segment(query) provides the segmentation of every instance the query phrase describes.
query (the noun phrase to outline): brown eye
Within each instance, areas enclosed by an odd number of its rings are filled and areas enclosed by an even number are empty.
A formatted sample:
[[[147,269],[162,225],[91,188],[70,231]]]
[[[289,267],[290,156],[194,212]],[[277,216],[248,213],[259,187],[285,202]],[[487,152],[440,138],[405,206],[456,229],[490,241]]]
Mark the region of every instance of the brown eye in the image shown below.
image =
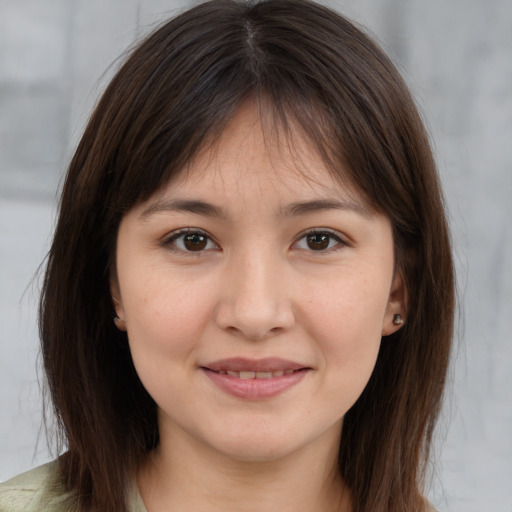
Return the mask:
[[[185,253],[196,252],[200,252],[218,248],[209,235],[201,231],[185,230],[179,230],[168,239],[163,241],[163,245],[168,248],[175,251]]]
[[[308,248],[315,251],[319,251],[324,250],[328,248],[332,237],[330,235],[323,233],[313,233],[315,234],[310,234],[306,236],[307,244]]]
[[[311,231],[302,236],[293,246],[297,249],[318,252],[333,250],[337,248],[341,248],[347,245],[335,232],[321,230],[316,231]]]
[[[190,233],[183,236],[183,244],[185,248],[189,251],[200,251],[204,250],[207,246],[208,242],[208,238],[200,233]]]

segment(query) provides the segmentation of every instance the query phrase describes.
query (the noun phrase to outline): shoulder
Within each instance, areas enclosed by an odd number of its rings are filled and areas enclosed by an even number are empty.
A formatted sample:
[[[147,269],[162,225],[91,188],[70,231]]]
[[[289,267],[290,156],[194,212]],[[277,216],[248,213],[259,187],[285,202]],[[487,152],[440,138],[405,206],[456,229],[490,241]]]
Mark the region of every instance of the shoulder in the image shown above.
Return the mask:
[[[34,512],[43,510],[47,512],[70,512],[74,510],[74,503],[73,494],[68,492],[63,491],[59,482],[56,462],[51,462],[19,475],[8,481],[0,484],[0,512]]]

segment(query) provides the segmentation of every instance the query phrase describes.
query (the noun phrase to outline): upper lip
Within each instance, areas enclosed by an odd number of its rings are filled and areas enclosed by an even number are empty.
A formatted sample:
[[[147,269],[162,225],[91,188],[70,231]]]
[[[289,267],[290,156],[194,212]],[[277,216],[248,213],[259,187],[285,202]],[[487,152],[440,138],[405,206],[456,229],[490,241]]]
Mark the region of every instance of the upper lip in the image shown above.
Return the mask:
[[[273,358],[251,359],[239,357],[218,360],[201,366],[202,367],[216,372],[223,371],[234,371],[239,372],[243,371],[266,372],[278,371],[297,370],[309,367],[297,362],[292,361],[280,358]]]

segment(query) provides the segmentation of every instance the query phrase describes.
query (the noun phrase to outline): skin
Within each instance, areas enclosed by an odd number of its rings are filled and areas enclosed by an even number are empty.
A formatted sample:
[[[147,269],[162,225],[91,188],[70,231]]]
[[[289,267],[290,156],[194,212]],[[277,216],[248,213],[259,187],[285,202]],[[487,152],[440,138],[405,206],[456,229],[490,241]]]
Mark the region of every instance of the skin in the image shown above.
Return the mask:
[[[393,314],[406,312],[401,276],[394,271],[393,240],[389,218],[370,210],[356,190],[334,180],[313,148],[296,133],[293,153],[287,144],[279,146],[266,137],[255,107],[247,103],[230,122],[215,147],[202,152],[187,169],[152,198],[129,211],[121,222],[117,243],[117,274],[111,285],[120,328],[127,331],[134,364],[142,382],[157,404],[161,444],[138,473],[139,486],[148,510],[255,511],[274,509],[282,511],[350,510],[350,497],[337,470],[337,455],[344,415],[362,393],[374,367],[382,336],[394,333]],[[273,356],[299,363],[308,370],[298,383],[274,397],[262,399],[238,398],[219,388],[205,373],[204,367],[214,361],[238,356],[253,360]],[[176,207],[176,201],[200,201],[215,208],[190,208]],[[201,242],[189,250],[186,234]],[[308,208],[291,208],[298,203],[309,203]],[[318,201],[334,203],[319,208]]]

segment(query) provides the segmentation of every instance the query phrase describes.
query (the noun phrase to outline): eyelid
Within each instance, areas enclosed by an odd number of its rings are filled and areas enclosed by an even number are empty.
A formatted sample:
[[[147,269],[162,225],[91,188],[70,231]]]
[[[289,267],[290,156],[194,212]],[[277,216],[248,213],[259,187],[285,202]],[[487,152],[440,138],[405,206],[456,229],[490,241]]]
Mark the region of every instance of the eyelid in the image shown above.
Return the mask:
[[[191,227],[184,228],[180,228],[172,231],[166,234],[160,241],[160,245],[169,250],[183,254],[198,255],[206,251],[212,249],[206,249],[199,251],[189,251],[176,247],[173,243],[182,236],[188,234],[199,234],[205,236],[210,242],[214,244],[216,249],[220,249],[219,245],[211,235],[203,229]]]
[[[198,255],[212,248],[204,249],[200,251],[189,251],[176,247],[173,243],[182,236],[191,233],[203,235],[208,239],[208,241],[214,244],[216,249],[220,249],[219,245],[213,237],[206,231],[200,228],[187,227],[177,229],[166,234],[160,241],[160,245],[168,249],[179,253],[192,254]],[[330,228],[320,228],[310,228],[300,233],[296,238],[292,245],[292,249],[301,240],[305,237],[312,234],[325,234],[337,241],[337,245],[323,250],[315,251],[311,249],[311,252],[325,253],[339,249],[343,247],[352,245],[340,232]]]
[[[320,227],[318,228],[310,228],[300,233],[292,245],[295,245],[301,240],[305,237],[311,234],[326,234],[335,239],[338,243],[334,246],[330,248],[323,250],[315,251],[311,249],[311,252],[325,253],[339,249],[343,247],[351,245],[347,238],[337,231],[330,228],[324,228]]]

